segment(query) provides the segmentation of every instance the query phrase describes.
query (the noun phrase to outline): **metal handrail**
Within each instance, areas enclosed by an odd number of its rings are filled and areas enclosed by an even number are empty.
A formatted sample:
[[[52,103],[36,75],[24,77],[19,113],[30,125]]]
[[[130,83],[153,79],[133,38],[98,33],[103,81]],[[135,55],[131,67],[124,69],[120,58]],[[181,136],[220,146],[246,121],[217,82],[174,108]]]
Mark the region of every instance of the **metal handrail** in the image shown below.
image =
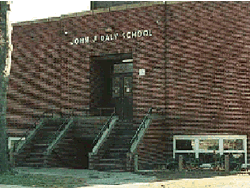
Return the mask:
[[[111,115],[108,120],[104,125],[101,130],[95,138],[92,144],[95,145],[100,138],[103,133],[106,129],[111,128],[109,126],[112,119],[115,114],[116,114],[115,111],[111,114]]]
[[[51,114],[52,119],[56,113],[52,108],[52,110],[48,110],[44,111],[41,115],[38,115],[38,120],[28,128],[29,129],[25,131],[24,136],[20,137],[21,138],[17,141],[19,142],[24,139],[26,139],[29,134],[29,133],[32,129],[36,129],[37,125],[38,125],[42,118],[49,117],[45,115],[47,114]],[[84,111],[88,112],[89,115],[90,113],[90,111],[94,109],[98,110],[100,112],[99,116],[101,116],[103,110],[113,110],[113,112],[115,112],[115,108],[94,108],[90,109],[88,108],[85,108],[81,109],[76,109],[71,112],[73,113],[71,113],[69,118],[71,118],[74,114],[74,112],[79,111]],[[63,124],[62,124],[58,130],[62,128]],[[61,117],[63,117],[63,114],[60,114]]]
[[[19,152],[23,147],[30,139],[30,137],[32,137],[38,129],[40,129],[43,125],[43,121],[40,121],[39,123],[31,133],[26,137],[25,138],[25,139],[24,143],[18,143],[18,147],[17,145],[15,153],[19,153]],[[23,138],[19,139],[19,141],[23,139],[24,137],[21,137]]]
[[[142,128],[145,128],[145,124],[147,119],[149,119],[149,117],[152,113],[153,108],[151,107],[148,111],[144,118],[143,118],[142,122],[136,132],[132,139],[131,138],[130,144],[131,144],[136,140],[138,139],[138,136]]]
[[[37,128],[37,126],[41,120],[43,118],[44,118],[46,113],[50,113],[53,115],[51,116],[53,119],[54,113],[54,111],[52,110],[47,110],[43,112],[42,115],[38,116],[38,120],[33,124],[32,125],[32,126],[28,128],[29,129],[25,131],[24,136],[20,137],[20,140],[19,138],[18,143],[20,143],[20,141],[24,139],[26,140],[28,136],[30,131],[31,131],[32,128],[35,129]]]
[[[29,127],[28,130],[27,129],[22,137],[20,137],[20,138],[17,142],[18,144],[21,140],[25,139],[25,141],[27,137],[29,132],[31,131],[31,127]],[[39,118],[39,120],[35,122],[32,126],[35,130],[36,129],[37,123],[38,122],[41,120]],[[15,150],[16,150],[16,149],[15,148]]]
[[[72,117],[70,118],[63,122],[63,123],[57,131],[57,132],[53,134],[53,137],[51,137],[50,142],[51,142],[49,146],[47,149],[46,154],[47,156],[53,149],[53,148],[58,142],[70,127],[71,126],[73,122],[73,118]],[[62,129],[61,131],[62,127],[64,127],[63,130]],[[51,141],[53,139],[52,143]]]
[[[66,118],[62,123],[58,129],[57,129],[55,133],[53,133],[52,137],[51,135],[48,141],[46,142],[49,143],[56,138],[56,135],[60,134],[58,133],[62,131],[63,127],[65,127],[65,125],[69,122],[70,118]]]

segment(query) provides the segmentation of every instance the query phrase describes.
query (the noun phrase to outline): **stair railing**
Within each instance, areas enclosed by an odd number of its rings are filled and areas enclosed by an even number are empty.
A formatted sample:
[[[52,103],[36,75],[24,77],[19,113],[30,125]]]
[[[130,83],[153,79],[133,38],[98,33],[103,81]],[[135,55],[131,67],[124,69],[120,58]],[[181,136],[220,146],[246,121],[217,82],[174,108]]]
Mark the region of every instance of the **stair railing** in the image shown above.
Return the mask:
[[[58,132],[54,133],[54,138],[56,139],[52,139],[55,141],[52,141],[52,142],[49,146],[46,151],[46,155],[49,155],[55,147],[57,144],[63,137],[69,129],[73,124],[73,119],[71,116],[71,118],[67,120],[67,124],[65,125],[66,120],[64,123],[63,123],[57,131]],[[63,129],[61,128],[64,127]]]
[[[19,144],[18,144],[17,148],[15,152],[17,154],[23,149],[26,144],[28,144],[38,131],[39,130],[43,127],[43,120],[40,120],[39,124],[35,126],[35,129],[30,132],[31,133],[25,135],[25,137],[23,137],[19,140],[25,140]]]
[[[32,126],[33,127],[27,128],[29,129],[25,131],[24,136],[21,137],[18,141],[19,145],[18,143],[16,150],[14,152],[17,154],[21,151],[26,144],[30,142],[30,141],[41,127],[43,126],[43,118],[47,117],[46,116],[45,114],[51,113],[51,115],[52,119],[54,115],[54,111],[52,110],[47,110],[42,113],[42,115],[38,116],[38,121],[35,122]],[[34,128],[32,131],[31,128]],[[19,142],[21,141],[23,140],[23,142]]]
[[[108,136],[110,132],[113,128],[115,124],[118,119],[118,117],[115,117],[115,112],[113,112],[106,123],[104,125],[99,133],[95,138],[92,144],[94,146],[92,150],[92,155],[96,155],[99,149],[104,142],[105,140]]]
[[[144,135],[145,132],[148,127],[151,123],[152,120],[150,116],[151,116],[152,112],[152,109],[154,108],[150,108],[145,116],[142,121],[135,134],[131,140],[130,142],[131,146],[130,149],[130,153],[134,153],[134,152],[137,147],[137,146]]]
[[[21,141],[23,141],[27,139],[27,137],[31,131],[35,130],[33,129],[37,127],[37,123],[41,120],[39,118],[39,120],[35,122],[32,126],[28,128],[22,136],[23,137],[20,137],[17,141],[17,145],[14,145],[13,151],[16,152],[16,151],[19,146],[20,144],[21,146]]]
[[[95,145],[100,138],[104,131],[109,128],[110,124],[110,123],[112,119],[115,115],[115,112],[113,112],[106,123],[104,125],[101,130],[95,138],[92,144],[93,145]]]
[[[60,126],[53,134],[53,135],[48,138],[47,143],[50,144],[57,136],[63,129],[65,126],[69,121],[69,120],[67,117],[63,122],[63,124],[62,122]]]

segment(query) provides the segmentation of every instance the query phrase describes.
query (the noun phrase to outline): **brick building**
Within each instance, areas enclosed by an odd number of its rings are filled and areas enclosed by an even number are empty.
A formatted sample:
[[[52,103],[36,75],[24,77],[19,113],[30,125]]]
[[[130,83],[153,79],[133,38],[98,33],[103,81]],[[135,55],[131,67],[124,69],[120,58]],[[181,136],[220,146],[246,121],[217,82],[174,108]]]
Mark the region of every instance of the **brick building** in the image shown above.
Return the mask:
[[[63,15],[59,18],[51,18],[40,20],[13,24],[13,57],[8,98],[8,113],[9,133],[12,137],[22,130],[29,128],[44,111],[52,110],[59,114],[70,114],[73,110],[86,109],[90,111],[97,108],[115,108],[120,123],[129,130],[137,130],[148,110],[152,107],[151,120],[146,131],[137,144],[132,155],[127,154],[127,160],[137,154],[138,158],[139,169],[153,168],[154,164],[162,163],[167,159],[181,153],[185,155],[190,154],[200,158],[210,154],[215,150],[222,155],[227,153],[242,154],[246,162],[250,147],[246,138],[250,133],[248,126],[250,122],[249,109],[250,100],[249,73],[250,32],[248,2],[184,2],[176,3],[148,2],[138,4],[117,6],[67,15]],[[100,161],[100,157],[92,158]],[[211,149],[213,145],[217,149]]]

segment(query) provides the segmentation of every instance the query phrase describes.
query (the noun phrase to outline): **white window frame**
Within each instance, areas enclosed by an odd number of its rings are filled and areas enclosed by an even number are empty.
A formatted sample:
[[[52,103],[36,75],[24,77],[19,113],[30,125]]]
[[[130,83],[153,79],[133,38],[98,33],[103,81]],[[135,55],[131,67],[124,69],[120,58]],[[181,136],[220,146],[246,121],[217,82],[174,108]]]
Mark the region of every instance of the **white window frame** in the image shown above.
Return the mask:
[[[14,141],[21,140],[25,140],[25,138],[23,137],[8,137],[8,149],[11,149],[11,142]]]
[[[245,164],[247,164],[247,135],[174,135],[173,140],[173,158],[175,158],[175,155],[178,153],[195,153],[195,157],[198,158],[199,158],[199,153],[213,153],[214,151],[212,150],[205,150],[199,149],[199,141],[202,140],[213,140],[211,139],[219,140],[219,150],[216,150],[215,152],[220,154],[221,155],[228,153],[244,153],[245,155]],[[223,141],[224,139],[227,140],[242,139],[243,141],[243,150],[224,150],[223,147]],[[195,140],[195,145],[194,150],[177,150],[176,147],[176,140]]]

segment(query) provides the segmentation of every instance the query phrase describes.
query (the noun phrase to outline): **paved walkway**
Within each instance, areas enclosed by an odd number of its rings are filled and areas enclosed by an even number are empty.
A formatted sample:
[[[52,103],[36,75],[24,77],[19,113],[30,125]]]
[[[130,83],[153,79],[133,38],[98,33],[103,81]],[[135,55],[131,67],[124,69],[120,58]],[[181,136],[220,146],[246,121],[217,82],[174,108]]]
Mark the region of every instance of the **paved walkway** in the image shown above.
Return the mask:
[[[146,183],[140,183],[128,184],[112,186],[108,185],[98,185],[87,187],[90,188],[250,188],[250,176],[248,175],[233,175],[235,176],[218,177],[199,179],[189,179],[171,180],[158,182]]]
[[[217,176],[209,178],[197,179],[186,179],[172,180],[156,181],[156,177],[152,176],[145,176],[128,172],[101,172],[93,170],[85,170],[65,169],[55,168],[49,169],[43,168],[39,169],[25,168],[19,168],[15,169],[20,173],[29,174],[43,174],[50,175],[67,176],[67,177],[71,176],[80,178],[84,178],[89,186],[84,186],[90,188],[177,188],[214,188],[250,188],[250,176],[247,174],[223,176]],[[16,186],[0,185],[0,188],[29,188],[22,186]],[[82,188],[81,186],[77,188]]]
[[[0,188],[32,188],[30,187],[23,186],[17,185],[6,185],[0,184]],[[33,188],[34,188],[34,187],[33,186]]]
[[[157,178],[153,176],[148,176],[137,174],[136,174],[129,172],[105,172],[93,170],[81,169],[75,169],[55,168],[41,168],[37,169],[33,168],[16,168],[16,169],[19,173],[28,174],[40,174],[49,175],[68,176],[72,176],[78,178],[82,178],[88,182],[85,182],[89,185],[104,184],[116,185],[120,184],[142,182],[151,182],[156,180]]]

